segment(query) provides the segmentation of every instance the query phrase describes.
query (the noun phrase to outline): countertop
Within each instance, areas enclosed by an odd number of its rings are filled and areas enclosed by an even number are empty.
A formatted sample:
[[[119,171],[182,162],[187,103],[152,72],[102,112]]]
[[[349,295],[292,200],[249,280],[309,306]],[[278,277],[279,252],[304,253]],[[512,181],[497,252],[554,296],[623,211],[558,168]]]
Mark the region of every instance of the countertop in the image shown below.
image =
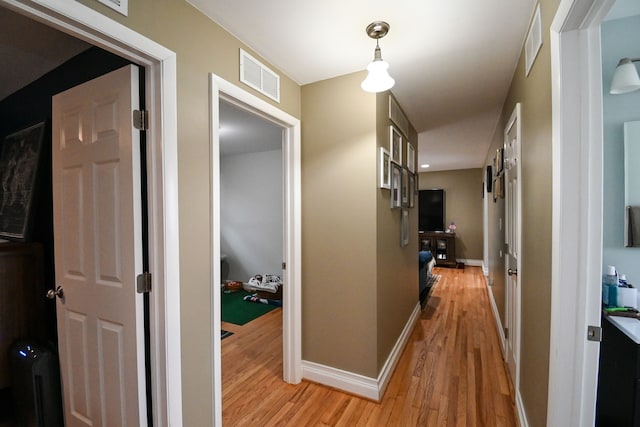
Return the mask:
[[[624,333],[637,344],[640,344],[640,320],[633,318],[629,317],[613,316],[606,316],[604,317]]]

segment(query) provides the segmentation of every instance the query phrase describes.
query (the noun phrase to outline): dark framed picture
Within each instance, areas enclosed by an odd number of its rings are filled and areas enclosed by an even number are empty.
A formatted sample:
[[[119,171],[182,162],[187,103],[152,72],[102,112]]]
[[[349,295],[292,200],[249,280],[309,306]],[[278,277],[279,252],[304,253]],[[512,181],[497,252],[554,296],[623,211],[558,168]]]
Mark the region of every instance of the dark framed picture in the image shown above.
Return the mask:
[[[492,191],[492,185],[493,177],[492,166],[487,164],[486,169],[486,179],[485,177],[486,185],[486,189],[487,193],[491,193]]]
[[[396,163],[402,166],[402,145],[403,143],[402,136],[398,130],[394,126],[390,126],[390,145],[389,150],[391,158],[391,161]]]
[[[402,205],[402,169],[399,165],[395,163],[391,163],[391,187],[390,208],[400,208]]]
[[[408,206],[412,209],[415,205],[415,199],[416,195],[415,188],[416,188],[415,183],[416,179],[415,174],[411,173],[409,173],[408,180],[408,195],[409,199]]]
[[[32,207],[34,199],[35,187],[44,131],[44,122],[42,122],[4,137],[0,150],[0,238],[23,241],[28,238]]]
[[[408,206],[409,202],[409,196],[410,190],[409,192],[410,187],[409,186],[409,174],[407,169],[406,168],[402,168],[402,186],[401,190],[402,198],[402,206]]]

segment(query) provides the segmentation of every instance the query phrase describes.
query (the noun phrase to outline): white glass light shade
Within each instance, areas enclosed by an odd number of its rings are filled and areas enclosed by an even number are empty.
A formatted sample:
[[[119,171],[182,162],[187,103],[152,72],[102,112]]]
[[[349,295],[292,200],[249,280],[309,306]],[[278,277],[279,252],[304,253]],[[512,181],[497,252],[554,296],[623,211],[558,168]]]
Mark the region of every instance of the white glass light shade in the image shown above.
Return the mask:
[[[361,84],[361,88],[365,91],[374,93],[378,92],[382,92],[392,88],[396,81],[389,75],[387,70],[389,65],[386,61],[380,60],[375,60],[367,66],[368,74],[364,81]]]
[[[640,78],[637,70],[632,61],[626,58],[621,60],[615,70],[611,85],[610,92],[612,94],[621,94],[631,92],[640,89]]]

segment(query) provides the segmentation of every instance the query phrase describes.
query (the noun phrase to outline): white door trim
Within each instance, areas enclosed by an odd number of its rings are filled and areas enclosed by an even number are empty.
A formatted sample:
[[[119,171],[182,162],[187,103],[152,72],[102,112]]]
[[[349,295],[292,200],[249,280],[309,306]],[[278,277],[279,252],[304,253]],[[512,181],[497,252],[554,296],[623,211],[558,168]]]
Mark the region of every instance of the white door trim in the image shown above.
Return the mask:
[[[283,380],[294,385],[302,381],[301,340],[301,156],[301,143],[300,120],[290,115],[235,85],[211,73],[210,79],[211,89],[211,171],[212,252],[212,322],[214,332],[220,330],[220,292],[215,292],[221,282],[219,266],[220,254],[220,179],[219,110],[220,98],[284,127],[283,157],[284,177],[285,255],[286,268],[284,272],[283,313]],[[215,425],[222,425],[221,346],[220,339],[213,339],[213,385],[214,417]]]
[[[154,279],[153,291],[150,295],[151,349],[152,377],[154,381],[152,389],[154,425],[182,426],[181,340],[180,335],[180,296],[177,150],[177,121],[176,58],[174,53],[151,40],[79,3],[66,0],[0,0],[0,5],[10,9],[137,63],[146,68],[146,104],[151,114],[147,148],[148,176],[149,232],[150,269]]]
[[[562,0],[551,27],[552,97],[552,138],[553,172],[551,323],[547,425],[594,425],[599,351],[599,343],[587,341],[587,325],[600,325],[600,301],[602,249],[602,89],[600,35],[600,24],[614,0]]]

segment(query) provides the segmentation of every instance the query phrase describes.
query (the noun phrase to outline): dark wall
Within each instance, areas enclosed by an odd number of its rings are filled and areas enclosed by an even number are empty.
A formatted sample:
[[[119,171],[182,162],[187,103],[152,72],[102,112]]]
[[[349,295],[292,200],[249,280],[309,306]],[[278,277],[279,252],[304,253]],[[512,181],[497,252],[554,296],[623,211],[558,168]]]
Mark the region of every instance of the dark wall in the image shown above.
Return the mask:
[[[40,294],[44,298],[47,289],[53,288],[55,283],[54,266],[51,161],[52,138],[51,134],[52,96],[85,82],[131,63],[126,60],[96,47],[91,47],[29,85],[11,95],[0,102],[0,142],[7,135],[42,121],[46,122],[43,147],[37,181],[29,241],[42,243],[44,254],[44,286]],[[56,335],[55,304],[47,304],[46,322],[48,327],[45,339],[55,344],[57,340]]]

